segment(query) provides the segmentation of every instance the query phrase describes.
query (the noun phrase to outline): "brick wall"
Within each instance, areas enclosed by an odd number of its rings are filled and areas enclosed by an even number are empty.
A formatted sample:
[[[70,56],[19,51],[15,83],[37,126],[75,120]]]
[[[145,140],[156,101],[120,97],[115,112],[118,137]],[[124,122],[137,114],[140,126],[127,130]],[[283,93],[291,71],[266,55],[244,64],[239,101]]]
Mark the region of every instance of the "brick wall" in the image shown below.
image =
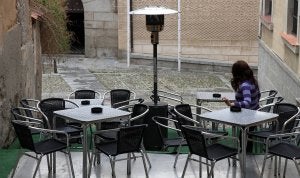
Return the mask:
[[[231,62],[236,60],[243,59],[251,63],[257,63],[258,47],[257,42],[258,28],[259,0],[255,0],[251,1],[247,0],[234,1],[230,0],[218,0],[214,1],[206,0],[191,0],[187,1],[181,1],[181,33],[182,57],[205,59],[219,60],[223,62]],[[164,30],[159,33],[158,55],[177,56],[177,15],[165,15],[165,23]],[[145,17],[142,15],[133,15],[133,53],[148,54],[152,54],[152,45],[150,41],[150,32],[147,31],[145,25]],[[118,2],[119,9],[118,22],[122,30],[119,30],[119,50],[124,50],[126,45],[126,40],[127,34],[124,28],[126,23],[126,1],[119,1]],[[149,5],[161,5],[172,9],[177,10],[177,1],[165,0],[140,0],[138,1],[133,1],[133,10],[145,7],[145,4]]]

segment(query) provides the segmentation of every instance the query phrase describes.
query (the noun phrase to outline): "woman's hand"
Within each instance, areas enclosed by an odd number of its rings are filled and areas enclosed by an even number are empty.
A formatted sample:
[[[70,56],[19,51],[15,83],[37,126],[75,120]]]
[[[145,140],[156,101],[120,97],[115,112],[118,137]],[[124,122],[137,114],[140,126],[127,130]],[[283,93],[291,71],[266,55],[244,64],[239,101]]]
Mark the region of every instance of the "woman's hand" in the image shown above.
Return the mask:
[[[234,104],[230,102],[228,98],[224,97],[222,99],[225,103],[227,106],[233,106]]]

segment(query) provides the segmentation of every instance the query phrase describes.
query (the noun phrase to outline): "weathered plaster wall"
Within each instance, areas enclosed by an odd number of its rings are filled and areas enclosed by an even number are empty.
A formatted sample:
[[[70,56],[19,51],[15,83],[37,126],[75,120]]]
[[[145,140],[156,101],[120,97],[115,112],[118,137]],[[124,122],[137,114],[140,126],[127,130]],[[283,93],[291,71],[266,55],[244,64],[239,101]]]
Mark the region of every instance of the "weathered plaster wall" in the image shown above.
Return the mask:
[[[19,102],[22,98],[33,98],[40,99],[41,93],[41,75],[40,73],[41,67],[38,61],[40,56],[39,51],[34,55],[33,37],[31,19],[28,1],[18,1],[18,3],[13,0],[1,0],[0,2],[1,12],[0,10],[1,18],[6,20],[0,22],[0,26],[2,30],[0,34],[0,52],[1,50],[0,57],[0,147],[4,147],[9,145],[13,139],[13,132],[10,126],[11,115],[10,112],[11,107],[18,106]],[[40,46],[37,43],[36,46]]]

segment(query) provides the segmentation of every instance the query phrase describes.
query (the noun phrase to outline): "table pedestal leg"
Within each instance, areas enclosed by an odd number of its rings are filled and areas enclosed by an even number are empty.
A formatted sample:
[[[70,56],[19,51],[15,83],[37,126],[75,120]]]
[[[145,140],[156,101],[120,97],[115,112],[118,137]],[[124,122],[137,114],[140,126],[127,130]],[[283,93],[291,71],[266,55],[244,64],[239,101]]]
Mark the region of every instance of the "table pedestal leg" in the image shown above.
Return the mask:
[[[83,172],[82,176],[83,178],[87,178],[88,177],[87,164],[87,152],[88,154],[87,150],[88,152],[87,148],[88,146],[87,139],[88,141],[87,136],[87,125],[83,124],[83,142],[82,140],[83,148],[83,165],[81,166],[83,166],[82,170],[83,168]]]

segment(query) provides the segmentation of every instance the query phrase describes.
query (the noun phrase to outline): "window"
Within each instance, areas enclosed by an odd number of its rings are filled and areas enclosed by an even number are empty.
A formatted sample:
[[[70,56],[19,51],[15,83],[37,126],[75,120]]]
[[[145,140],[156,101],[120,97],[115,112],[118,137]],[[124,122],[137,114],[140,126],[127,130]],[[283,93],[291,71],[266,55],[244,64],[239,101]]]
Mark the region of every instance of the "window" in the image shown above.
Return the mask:
[[[298,21],[298,0],[293,0],[294,2],[293,10],[292,19],[292,32],[291,30],[292,34],[298,35],[297,34],[297,29],[298,23],[297,25]]]
[[[272,15],[272,0],[263,0],[262,3],[261,19],[261,23],[268,29],[272,31],[273,30]]]
[[[264,15],[267,16],[271,16],[272,14],[272,0],[265,0],[264,3]]]
[[[286,29],[281,34],[281,36],[285,45],[295,54],[299,54],[299,44],[298,37],[299,39],[298,18],[298,0],[288,0],[287,3],[287,9],[286,18],[287,16],[286,25]]]

